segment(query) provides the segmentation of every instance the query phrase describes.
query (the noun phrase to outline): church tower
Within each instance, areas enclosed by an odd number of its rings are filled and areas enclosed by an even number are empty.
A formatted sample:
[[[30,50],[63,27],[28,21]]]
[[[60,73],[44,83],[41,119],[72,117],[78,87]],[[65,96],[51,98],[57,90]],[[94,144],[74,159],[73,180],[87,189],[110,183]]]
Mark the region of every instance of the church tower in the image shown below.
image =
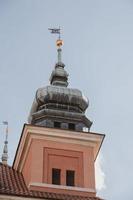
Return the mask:
[[[50,85],[40,88],[36,91],[35,98],[33,102],[28,120],[29,124],[25,124],[22,133],[16,154],[13,165],[13,168],[23,174],[24,179],[27,187],[30,191],[50,192],[57,194],[64,194],[88,197],[96,197],[95,178],[95,173],[94,164],[104,138],[104,135],[90,132],[90,128],[92,123],[85,114],[85,112],[89,105],[88,99],[84,96],[80,90],[74,89],[68,87],[68,75],[61,57],[62,51],[62,41],[59,36],[57,43],[57,50],[58,58],[54,69],[51,74],[50,81]]]

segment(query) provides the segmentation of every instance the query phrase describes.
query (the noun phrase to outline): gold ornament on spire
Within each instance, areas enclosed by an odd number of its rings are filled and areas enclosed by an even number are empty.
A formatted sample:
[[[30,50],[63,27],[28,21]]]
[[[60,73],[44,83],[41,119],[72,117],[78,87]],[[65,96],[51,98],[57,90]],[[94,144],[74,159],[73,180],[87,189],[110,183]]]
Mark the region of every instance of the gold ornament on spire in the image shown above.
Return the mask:
[[[59,49],[63,44],[63,40],[61,40],[61,31],[60,27],[58,28],[49,28],[49,30],[50,30],[52,34],[58,34],[59,36],[56,42],[56,45]]]
[[[58,46],[60,48],[63,44],[63,40],[59,39],[56,41],[57,48]]]

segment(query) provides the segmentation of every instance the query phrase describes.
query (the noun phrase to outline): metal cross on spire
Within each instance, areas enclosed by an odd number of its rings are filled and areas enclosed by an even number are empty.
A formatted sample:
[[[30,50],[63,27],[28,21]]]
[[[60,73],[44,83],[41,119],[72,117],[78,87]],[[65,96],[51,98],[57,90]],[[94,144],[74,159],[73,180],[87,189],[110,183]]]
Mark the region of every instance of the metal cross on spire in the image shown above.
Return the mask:
[[[3,121],[3,123],[6,127],[6,133],[4,145],[2,157],[1,160],[2,158],[2,163],[5,164],[7,164],[8,156],[8,122],[7,121]]]

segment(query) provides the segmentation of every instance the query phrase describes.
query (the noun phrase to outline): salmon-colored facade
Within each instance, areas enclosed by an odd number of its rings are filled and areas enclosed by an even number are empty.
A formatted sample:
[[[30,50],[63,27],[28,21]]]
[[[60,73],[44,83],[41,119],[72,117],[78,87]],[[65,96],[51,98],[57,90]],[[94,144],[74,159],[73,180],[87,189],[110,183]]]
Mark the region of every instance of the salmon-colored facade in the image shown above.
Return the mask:
[[[43,191],[45,187],[45,191],[49,191],[53,190],[58,193],[64,193],[64,189],[66,193],[78,194],[84,193],[82,194],[86,196],[89,192],[89,195],[95,196],[95,177],[94,162],[102,141],[103,139],[103,135],[96,134],[92,133],[76,132],[68,130],[60,130],[56,129],[33,126],[26,125],[23,132],[19,147],[14,164],[14,168],[20,171],[23,175],[27,186],[31,189]],[[60,169],[61,173],[61,182],[59,186],[52,185],[52,168]],[[75,172],[74,180],[75,184],[74,187],[66,186],[66,170],[71,170]]]
[[[24,176],[27,180],[26,182],[38,182],[52,184],[52,176],[51,178],[52,172],[52,168],[56,168],[61,170],[61,185],[66,185],[65,174],[66,170],[74,170],[76,175],[75,180],[75,186],[79,187],[94,188],[95,188],[94,175],[94,162],[93,150],[92,148],[84,147],[79,145],[62,143],[56,142],[47,141],[33,140],[31,147],[32,150],[30,150],[27,156],[27,159],[23,169],[22,172]],[[87,171],[85,168],[86,164],[88,166]],[[29,163],[31,162],[33,163],[30,167]],[[30,169],[30,174],[29,171],[29,170],[26,169]]]

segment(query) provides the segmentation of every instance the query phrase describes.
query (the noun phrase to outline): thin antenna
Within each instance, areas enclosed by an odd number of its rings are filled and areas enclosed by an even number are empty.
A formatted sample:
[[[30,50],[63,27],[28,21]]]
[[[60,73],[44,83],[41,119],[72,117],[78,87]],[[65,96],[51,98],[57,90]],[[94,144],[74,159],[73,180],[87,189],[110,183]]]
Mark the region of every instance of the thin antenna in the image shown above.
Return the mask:
[[[59,25],[59,31],[60,29],[59,34],[59,41],[61,38],[61,30]]]
[[[6,132],[5,130],[6,134],[4,145],[2,157],[1,160],[2,158],[2,163],[5,164],[7,164],[8,156],[8,122],[7,121],[3,121],[3,123],[6,127]]]

